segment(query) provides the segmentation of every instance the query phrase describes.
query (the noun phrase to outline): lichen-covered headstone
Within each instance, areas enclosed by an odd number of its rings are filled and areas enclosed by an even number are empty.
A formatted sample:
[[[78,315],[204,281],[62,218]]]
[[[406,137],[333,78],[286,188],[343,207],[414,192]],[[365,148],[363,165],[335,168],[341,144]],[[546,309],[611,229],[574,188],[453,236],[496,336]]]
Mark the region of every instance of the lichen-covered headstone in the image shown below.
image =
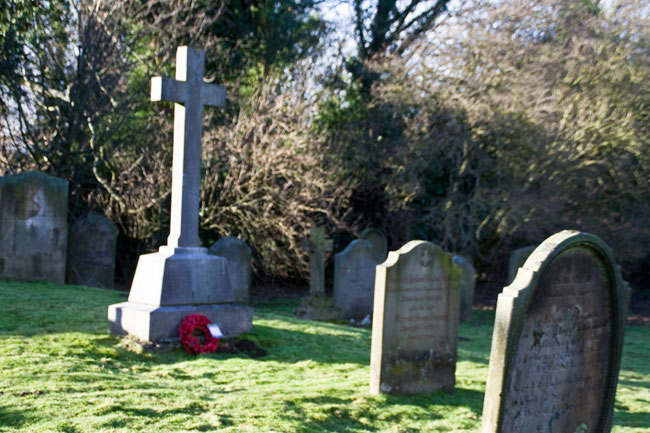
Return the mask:
[[[227,265],[229,277],[232,286],[235,302],[246,304],[249,302],[249,294],[252,277],[251,263],[252,255],[252,250],[244,241],[237,238],[228,236],[217,240],[209,249],[210,253],[227,259]]]
[[[323,227],[312,227],[310,230],[310,238],[303,241],[303,249],[310,253],[310,284],[309,295],[302,298],[300,306],[294,310],[294,314],[299,317],[304,319],[324,321],[338,319],[340,316],[340,309],[334,307],[333,299],[325,294],[325,253],[333,250],[333,240],[325,237],[325,231]]]
[[[508,267],[507,284],[509,284],[513,281],[518,270],[524,264],[531,253],[535,250],[536,246],[532,245],[513,250],[510,254],[509,258]]]
[[[345,250],[335,255],[334,284],[333,293],[334,305],[341,309],[341,317],[345,319],[362,319],[372,313],[375,276],[375,269],[377,264],[376,251],[374,247],[370,242],[363,240],[354,240],[347,246]]]
[[[70,229],[67,265],[67,283],[103,288],[112,289],[114,285],[116,242],[118,231],[117,227],[103,215],[91,214],[76,222]]]
[[[360,239],[365,240],[369,242],[373,245],[374,249],[375,256],[377,263],[381,263],[385,260],[388,253],[388,244],[387,239],[384,233],[378,229],[372,228],[366,228],[361,234]]]
[[[371,355],[371,367],[370,390],[372,394],[383,393],[403,394],[430,393],[440,390],[454,391],[459,319],[459,299],[461,270],[453,261],[451,256],[432,243],[424,241],[411,241],[397,251],[390,252],[386,261],[376,268]]]
[[[605,433],[610,431],[622,348],[629,295],[610,250],[603,241],[592,235],[574,231],[564,231],[547,238],[529,257],[511,285],[504,288],[498,299],[483,414],[482,433],[499,433],[524,432],[555,433],[563,432]]]
[[[65,280],[68,227],[67,223],[68,181],[38,172],[25,172],[17,175],[10,175],[0,178],[0,278],[28,281],[48,281],[62,284]]]
[[[460,321],[466,321],[471,318],[474,295],[476,275],[476,272],[473,266],[465,257],[458,255],[453,257],[454,262],[461,268],[461,282],[460,305]]]

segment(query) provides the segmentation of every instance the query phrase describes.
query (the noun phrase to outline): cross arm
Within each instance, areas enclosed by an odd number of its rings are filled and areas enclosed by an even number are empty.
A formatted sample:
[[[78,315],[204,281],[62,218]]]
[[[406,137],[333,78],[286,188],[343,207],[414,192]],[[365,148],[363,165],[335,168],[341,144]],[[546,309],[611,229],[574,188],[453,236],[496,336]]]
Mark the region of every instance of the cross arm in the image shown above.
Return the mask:
[[[151,101],[169,101],[184,104],[187,98],[187,87],[184,82],[179,81],[165,77],[152,77],[151,82]]]
[[[201,101],[203,105],[223,107],[226,106],[226,91],[225,87],[218,85],[202,83],[201,94]]]

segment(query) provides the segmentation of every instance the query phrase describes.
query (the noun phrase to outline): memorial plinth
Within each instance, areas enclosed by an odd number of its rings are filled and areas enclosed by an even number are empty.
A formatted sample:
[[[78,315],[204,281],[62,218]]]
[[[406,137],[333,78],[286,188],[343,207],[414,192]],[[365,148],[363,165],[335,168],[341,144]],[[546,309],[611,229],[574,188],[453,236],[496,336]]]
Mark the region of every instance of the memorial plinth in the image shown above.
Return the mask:
[[[199,197],[201,156],[202,105],[225,106],[225,91],[223,87],[203,83],[204,55],[202,51],[187,47],[179,47],[177,53],[176,80],[160,77],[152,78],[152,101],[175,101],[172,183],[171,224],[167,246],[160,247],[159,252],[142,255],[139,259],[128,302],[108,306],[109,331],[122,335],[131,334],[144,341],[153,342],[164,342],[178,339],[178,328],[183,318],[190,314],[202,314],[219,326],[226,338],[251,331],[252,327],[253,308],[235,304],[225,258],[211,255],[206,248],[201,248],[198,233]]]

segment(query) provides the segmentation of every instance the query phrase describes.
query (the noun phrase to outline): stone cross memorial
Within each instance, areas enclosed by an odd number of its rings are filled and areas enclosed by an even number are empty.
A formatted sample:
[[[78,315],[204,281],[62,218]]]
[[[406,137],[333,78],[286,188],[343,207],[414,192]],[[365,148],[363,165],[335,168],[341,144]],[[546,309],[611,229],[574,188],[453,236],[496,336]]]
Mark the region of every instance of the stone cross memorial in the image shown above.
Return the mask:
[[[207,248],[200,247],[198,229],[200,186],[202,117],[203,105],[225,106],[225,91],[224,87],[203,83],[204,55],[203,51],[188,47],[179,47],[177,51],[176,80],[160,77],[152,78],[151,100],[175,102],[174,119],[172,185],[171,222],[168,244],[155,253],[142,255],[139,260],[130,293],[128,302],[109,306],[109,328],[117,334],[132,334],[144,341],[176,340],[180,321],[189,314],[201,314],[218,324],[226,338],[252,330],[252,308],[233,304],[234,298],[228,275],[225,258],[209,254]]]
[[[333,251],[333,240],[325,238],[325,232],[323,227],[312,227],[310,230],[310,239],[303,244],[303,248],[307,251],[311,253],[310,260],[310,294],[319,295],[324,295],[325,291],[325,278],[324,253]]]
[[[68,211],[68,182],[41,172],[24,172],[19,174],[0,177],[0,279],[9,279],[23,281],[48,281],[61,284],[65,282],[68,230],[67,219]]]
[[[452,261],[452,255],[444,252],[435,244],[424,241],[410,241],[397,251],[390,252],[385,262],[376,268],[371,354],[370,394],[387,393],[398,394],[431,393],[441,390],[453,391],[455,386],[455,370],[457,355],[459,316],[459,298],[461,269]]]
[[[333,240],[325,238],[325,230],[321,227],[312,227],[310,230],[310,239],[303,242],[303,249],[311,253],[310,260],[310,288],[309,295],[302,298],[301,302],[301,306],[294,310],[294,314],[301,318],[313,320],[331,320],[338,319],[341,313],[339,308],[334,307],[332,298],[325,295],[324,254],[333,250]]]
[[[563,432],[610,433],[621,356],[629,295],[613,256],[606,244],[596,236],[574,231],[564,231],[550,237],[537,247],[519,270],[512,284],[504,288],[498,298],[482,420],[482,433],[516,433],[523,432],[556,433]]]

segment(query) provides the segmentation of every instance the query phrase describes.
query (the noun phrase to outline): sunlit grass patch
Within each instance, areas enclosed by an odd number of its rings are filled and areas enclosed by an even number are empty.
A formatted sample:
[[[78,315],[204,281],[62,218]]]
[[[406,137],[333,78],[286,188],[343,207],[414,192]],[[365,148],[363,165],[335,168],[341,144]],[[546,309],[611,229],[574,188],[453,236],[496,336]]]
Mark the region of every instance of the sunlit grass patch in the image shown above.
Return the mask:
[[[177,432],[192,431],[255,432],[471,432],[479,431],[491,340],[493,313],[475,310],[472,322],[461,325],[456,374],[456,391],[452,394],[401,396],[369,396],[369,368],[370,330],[340,324],[305,321],[293,317],[291,312],[297,301],[266,302],[256,305],[253,333],[245,337],[267,350],[266,357],[254,359],[242,353],[192,356],[181,350],[149,352],[128,339],[122,339],[107,333],[106,306],[125,299],[122,293],[84,287],[1,282],[0,291],[0,432]],[[614,432],[650,432],[650,328],[632,326],[628,328],[616,408]]]

